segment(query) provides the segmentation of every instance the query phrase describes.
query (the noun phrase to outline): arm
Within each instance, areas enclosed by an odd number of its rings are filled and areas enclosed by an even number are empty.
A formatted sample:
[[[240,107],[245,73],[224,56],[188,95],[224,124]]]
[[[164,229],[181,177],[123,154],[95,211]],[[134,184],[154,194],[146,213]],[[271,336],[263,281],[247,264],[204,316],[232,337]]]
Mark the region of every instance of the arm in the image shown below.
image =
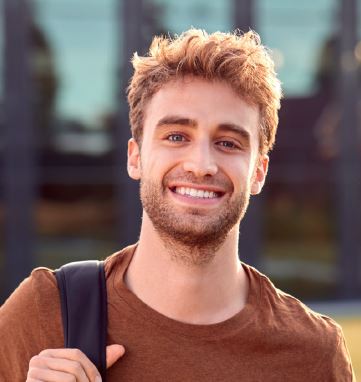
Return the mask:
[[[356,382],[356,378],[354,374],[351,362],[351,358],[347,348],[346,343],[341,327],[337,325],[338,327],[338,344],[334,355],[332,368],[334,375],[332,380],[337,381]]]
[[[316,372],[317,378],[327,381],[333,382],[357,382],[353,370],[350,355],[347,348],[346,343],[341,326],[332,319],[326,316],[322,316],[323,321],[326,325],[325,330],[317,343],[322,344],[319,350],[321,357]]]
[[[19,381],[23,382],[26,378],[27,371],[30,359],[41,351],[47,343],[53,347],[62,347],[63,339],[61,324],[59,298],[57,292],[55,279],[49,270],[44,269],[40,269],[32,272],[31,276],[24,280],[8,299],[0,309],[0,380],[5,381]]]
[[[98,372],[93,364],[79,351],[75,349],[63,349],[64,340],[62,328],[60,302],[56,279],[51,270],[40,268],[33,271],[30,277],[24,280],[0,309],[0,381],[23,382],[28,377],[28,381],[37,380],[47,381],[48,372],[63,373],[77,377],[81,381],[93,381]],[[107,347],[107,368],[124,354],[124,348],[118,344]],[[64,374],[60,374],[62,378],[58,379],[64,382]],[[49,380],[54,380],[51,374]],[[73,376],[70,380],[74,380]]]

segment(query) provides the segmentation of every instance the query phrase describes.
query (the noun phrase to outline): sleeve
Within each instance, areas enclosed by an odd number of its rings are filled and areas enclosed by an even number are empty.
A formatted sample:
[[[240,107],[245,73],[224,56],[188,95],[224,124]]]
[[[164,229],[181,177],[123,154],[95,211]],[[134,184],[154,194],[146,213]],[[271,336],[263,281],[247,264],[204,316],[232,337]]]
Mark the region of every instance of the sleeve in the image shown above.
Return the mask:
[[[30,359],[41,351],[47,348],[58,348],[63,347],[63,338],[59,296],[55,277],[50,270],[44,268],[40,268],[33,271],[31,275],[23,281],[7,300],[0,308],[0,381],[8,382],[25,382]]]
[[[355,374],[352,367],[351,359],[341,327],[336,323],[337,335],[337,345],[333,353],[332,364],[331,371],[332,369],[332,376],[330,381],[345,382],[356,382]]]

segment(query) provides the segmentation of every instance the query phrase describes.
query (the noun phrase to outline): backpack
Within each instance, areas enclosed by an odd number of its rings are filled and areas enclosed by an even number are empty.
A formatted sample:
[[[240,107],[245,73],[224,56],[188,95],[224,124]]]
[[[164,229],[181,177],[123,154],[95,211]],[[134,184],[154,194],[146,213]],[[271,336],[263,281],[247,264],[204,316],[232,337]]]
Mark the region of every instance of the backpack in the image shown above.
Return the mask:
[[[60,297],[65,348],[76,348],[81,350],[97,368],[101,375],[103,382],[105,382],[106,364],[107,311],[107,296],[105,274],[103,261],[80,261],[64,265],[55,271],[55,274],[59,289]]]

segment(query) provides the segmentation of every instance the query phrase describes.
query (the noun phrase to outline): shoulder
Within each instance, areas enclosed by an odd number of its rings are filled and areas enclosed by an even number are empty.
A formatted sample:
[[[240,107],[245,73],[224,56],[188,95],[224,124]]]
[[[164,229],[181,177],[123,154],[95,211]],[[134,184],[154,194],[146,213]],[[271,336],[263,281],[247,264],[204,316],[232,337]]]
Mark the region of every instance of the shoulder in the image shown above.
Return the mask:
[[[39,314],[48,313],[50,307],[58,313],[60,313],[60,302],[59,295],[56,278],[53,270],[47,268],[41,267],[42,268],[37,268],[32,271],[30,276],[31,292],[36,302]]]
[[[0,323],[10,321],[14,323],[17,322],[25,331],[29,327],[38,332],[39,340],[44,340],[50,331],[61,335],[61,327],[60,300],[55,276],[53,270],[46,268],[36,268],[31,273],[15,290],[5,302],[1,308]]]
[[[254,280],[258,280],[260,288],[259,311],[260,309],[263,323],[273,333],[279,344],[286,344],[290,351],[293,349],[294,353],[308,355],[312,356],[310,360],[316,366],[319,373],[324,373],[326,380],[351,381],[348,377],[352,375],[352,368],[349,354],[345,342],[342,329],[334,320],[329,317],[314,311],[295,297],[275,287],[268,277],[259,272],[254,268],[247,266],[249,272]],[[336,376],[340,379],[326,379]]]
[[[108,279],[112,279],[116,274],[121,275],[125,272],[135,251],[137,244],[133,244],[126,247],[118,251],[107,257],[104,261],[104,267],[107,280]]]
[[[63,336],[60,309],[60,303],[55,276],[50,269],[42,268],[37,268],[21,283],[0,308],[0,380],[25,380],[28,364],[31,357],[37,354],[42,350],[46,348],[58,348],[63,346]]]
[[[48,292],[52,294],[57,291],[57,283],[55,275],[54,270],[47,268],[43,267],[39,267],[34,269],[31,273],[29,279],[33,292],[37,292],[42,291],[43,296],[44,295],[48,294],[43,292]]]
[[[314,351],[315,348],[321,351],[333,350],[339,346],[343,338],[341,327],[331,318],[316,312],[311,309],[305,304],[295,297],[275,287],[269,278],[252,267],[247,266],[250,274],[254,281],[258,283],[260,292],[259,303],[258,309],[265,325],[270,326],[281,336],[292,338],[292,342],[302,344],[303,348]]]
[[[312,332],[317,332],[327,334],[334,333],[336,336],[340,329],[340,326],[333,320],[331,318],[316,312],[311,309],[305,304],[295,297],[277,288],[268,277],[250,266],[246,266],[251,277],[259,284],[260,295],[259,308],[263,310],[266,315],[268,315],[270,320],[275,320],[287,327],[292,327],[299,330],[303,329]]]
[[[11,295],[5,302],[2,307],[3,312],[10,312],[13,314],[20,313],[28,308],[35,313],[39,306],[46,306],[49,300],[53,303],[57,298],[58,296],[56,280],[52,270],[45,268],[36,268],[31,272],[30,276],[23,280]]]

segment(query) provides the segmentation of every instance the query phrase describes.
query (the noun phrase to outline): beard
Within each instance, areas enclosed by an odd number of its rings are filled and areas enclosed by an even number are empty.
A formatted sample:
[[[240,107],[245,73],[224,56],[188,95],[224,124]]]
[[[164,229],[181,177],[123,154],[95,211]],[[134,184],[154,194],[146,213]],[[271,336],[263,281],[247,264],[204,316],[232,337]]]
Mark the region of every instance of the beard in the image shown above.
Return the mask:
[[[205,210],[192,207],[179,209],[168,199],[166,194],[171,191],[167,186],[170,177],[164,177],[164,184],[150,180],[142,176],[140,184],[140,194],[143,207],[158,234],[168,249],[172,249],[172,258],[188,265],[203,265],[209,263],[214,257],[216,252],[224,242],[230,232],[243,217],[248,206],[250,194],[249,187],[243,192],[232,197],[228,197],[217,212],[212,214]],[[202,181],[203,185],[216,185],[233,192],[233,186],[228,178],[224,177],[216,182]],[[201,183],[189,174],[183,174],[181,178],[194,184]]]

